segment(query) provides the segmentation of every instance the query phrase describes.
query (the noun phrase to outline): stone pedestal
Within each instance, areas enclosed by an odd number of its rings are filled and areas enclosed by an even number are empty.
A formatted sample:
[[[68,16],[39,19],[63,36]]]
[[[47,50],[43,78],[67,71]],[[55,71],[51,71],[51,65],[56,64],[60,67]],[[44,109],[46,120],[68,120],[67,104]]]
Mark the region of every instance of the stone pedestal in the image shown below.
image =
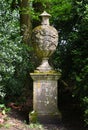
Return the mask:
[[[59,113],[57,105],[58,104],[57,101],[57,87],[58,82],[57,82],[60,77],[61,74],[59,73],[50,73],[42,72],[44,73],[39,72],[37,73],[32,73],[30,74],[33,80],[33,108],[34,112],[35,112],[39,115],[37,116],[45,115],[43,116],[48,115],[58,115]]]

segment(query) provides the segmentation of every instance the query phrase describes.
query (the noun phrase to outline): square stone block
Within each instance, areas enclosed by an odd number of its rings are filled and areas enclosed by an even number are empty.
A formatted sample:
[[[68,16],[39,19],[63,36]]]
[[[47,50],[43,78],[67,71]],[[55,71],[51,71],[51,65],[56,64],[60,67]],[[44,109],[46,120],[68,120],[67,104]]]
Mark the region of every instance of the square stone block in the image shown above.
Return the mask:
[[[60,77],[60,73],[56,73],[52,74],[48,73],[32,73],[30,74],[33,80],[33,106],[34,112],[35,110],[38,114],[39,115],[58,115],[59,113],[57,105],[57,93],[58,95],[57,90],[58,85],[57,83],[59,82],[57,82]]]

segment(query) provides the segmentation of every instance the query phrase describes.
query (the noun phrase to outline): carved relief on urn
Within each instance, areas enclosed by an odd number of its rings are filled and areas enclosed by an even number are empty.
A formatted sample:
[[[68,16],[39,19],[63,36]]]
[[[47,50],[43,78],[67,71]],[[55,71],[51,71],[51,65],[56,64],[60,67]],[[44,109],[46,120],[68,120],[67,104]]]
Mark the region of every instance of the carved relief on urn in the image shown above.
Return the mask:
[[[53,53],[55,51],[58,44],[58,34],[57,30],[53,27],[49,25],[49,20],[50,14],[48,14],[48,13],[44,11],[40,16],[42,16],[42,22],[41,24],[43,25],[37,26],[37,27],[33,29],[32,36],[32,43],[34,47],[36,53],[38,57],[40,57],[42,60],[42,62],[40,66],[38,67],[37,68],[38,71],[41,72],[46,72],[52,70],[52,67],[49,65],[48,60],[49,58]]]

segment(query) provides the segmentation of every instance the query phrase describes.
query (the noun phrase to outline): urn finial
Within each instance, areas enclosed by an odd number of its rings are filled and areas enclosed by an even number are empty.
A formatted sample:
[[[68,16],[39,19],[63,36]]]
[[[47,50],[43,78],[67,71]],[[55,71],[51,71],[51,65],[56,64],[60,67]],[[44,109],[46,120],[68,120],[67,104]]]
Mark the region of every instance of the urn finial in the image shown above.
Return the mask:
[[[49,25],[49,17],[52,15],[48,14],[45,10],[40,16],[42,17],[42,21],[41,24],[44,25]]]

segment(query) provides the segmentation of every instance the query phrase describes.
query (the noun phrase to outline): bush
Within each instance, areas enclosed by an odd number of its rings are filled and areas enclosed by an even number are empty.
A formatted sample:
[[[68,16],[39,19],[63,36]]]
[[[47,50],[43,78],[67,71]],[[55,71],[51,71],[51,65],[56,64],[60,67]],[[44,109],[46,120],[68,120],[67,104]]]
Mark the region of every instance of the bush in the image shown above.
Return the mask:
[[[2,99],[9,96],[11,100],[11,98],[17,98],[24,90],[24,85],[26,81],[27,76],[29,72],[32,68],[31,58],[30,56],[30,52],[31,48],[30,48],[26,45],[22,44],[22,38],[20,35],[20,27],[19,18],[19,14],[18,10],[15,10],[12,12],[10,7],[11,1],[7,1],[3,0],[1,1],[0,2],[0,98],[0,102],[2,102],[1,98]]]
[[[30,49],[29,47],[23,44],[6,43],[1,43],[0,50],[0,88],[1,92],[0,95],[1,97],[5,96],[5,95],[10,97],[11,95],[11,97],[18,96],[21,94],[24,89],[24,85],[29,71],[31,70],[33,66],[32,67],[32,63],[30,63],[30,54],[29,56]]]

